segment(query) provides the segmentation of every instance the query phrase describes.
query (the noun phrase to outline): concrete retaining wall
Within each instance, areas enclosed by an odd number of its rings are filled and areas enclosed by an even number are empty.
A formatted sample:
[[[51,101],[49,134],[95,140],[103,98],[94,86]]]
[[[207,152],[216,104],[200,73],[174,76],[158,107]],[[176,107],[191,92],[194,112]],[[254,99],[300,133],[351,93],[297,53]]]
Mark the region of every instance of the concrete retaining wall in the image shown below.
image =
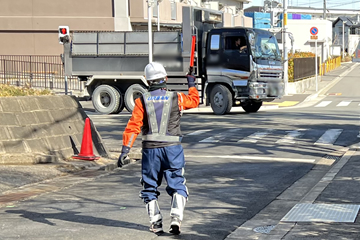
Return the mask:
[[[87,116],[79,103],[74,97],[68,96],[26,96],[22,97],[0,97],[0,164],[32,164],[46,162],[54,162],[60,159],[68,159],[80,151],[85,120]],[[107,157],[108,153],[96,128],[92,124],[93,151],[95,155]]]
[[[299,94],[303,93],[311,87],[315,85],[315,77],[311,77],[300,81],[288,83],[288,94]],[[319,76],[318,79],[319,81]]]

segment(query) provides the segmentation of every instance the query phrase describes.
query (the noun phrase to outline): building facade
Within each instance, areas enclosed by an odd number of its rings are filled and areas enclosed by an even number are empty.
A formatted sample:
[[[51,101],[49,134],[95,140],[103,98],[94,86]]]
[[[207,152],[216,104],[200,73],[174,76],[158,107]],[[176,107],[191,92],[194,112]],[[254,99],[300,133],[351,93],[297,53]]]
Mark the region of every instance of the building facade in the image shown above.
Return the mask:
[[[70,31],[120,31],[147,30],[148,18],[148,4],[146,0],[65,0],[61,1],[39,0],[0,0],[0,55],[58,55],[62,53],[63,49],[58,40],[58,26],[69,26]],[[182,6],[189,5],[212,8],[213,7],[219,7],[219,10],[224,11],[225,26],[241,26],[252,27],[252,20],[242,15],[242,9],[236,8],[236,6],[244,6],[236,3],[250,1],[232,0],[235,4],[235,11],[228,10],[230,5],[223,4],[219,1],[179,0],[164,0],[159,4],[159,8],[154,4],[152,15],[153,30],[157,30],[157,17],[159,14],[160,22],[160,30],[180,29],[182,21]],[[232,3],[230,0],[226,0],[228,4]],[[209,2],[213,4],[204,4]]]

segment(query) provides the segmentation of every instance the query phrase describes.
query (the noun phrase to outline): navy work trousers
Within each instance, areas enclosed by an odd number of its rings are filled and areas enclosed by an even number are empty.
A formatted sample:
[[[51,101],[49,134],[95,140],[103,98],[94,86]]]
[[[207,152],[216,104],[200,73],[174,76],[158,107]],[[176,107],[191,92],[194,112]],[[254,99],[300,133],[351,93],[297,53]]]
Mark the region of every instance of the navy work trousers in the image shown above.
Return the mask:
[[[171,196],[176,192],[187,198],[188,194],[187,188],[185,184],[185,179],[183,175],[184,171],[185,162],[183,150],[182,145],[173,145],[175,146],[170,146],[158,148],[151,148],[143,149],[142,156],[142,179],[143,189],[141,192],[140,197],[144,200],[145,204],[153,200],[157,199],[160,194],[158,188],[161,184],[164,176],[167,183],[166,192]]]

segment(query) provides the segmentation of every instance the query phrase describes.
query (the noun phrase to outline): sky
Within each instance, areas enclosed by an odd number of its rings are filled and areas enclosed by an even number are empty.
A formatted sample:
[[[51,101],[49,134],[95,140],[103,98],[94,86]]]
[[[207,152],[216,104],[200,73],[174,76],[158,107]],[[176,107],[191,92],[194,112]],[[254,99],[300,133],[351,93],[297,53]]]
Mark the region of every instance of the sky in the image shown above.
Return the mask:
[[[337,0],[326,0],[326,2],[327,8],[340,9],[348,9],[359,10],[360,12],[360,0],[345,0],[341,1]],[[310,7],[321,8],[323,7],[323,0],[288,0],[288,6]],[[263,6],[263,4],[264,0],[252,0],[252,3],[243,5],[245,9],[246,8],[253,6]],[[283,2],[283,0],[276,0],[279,2]]]

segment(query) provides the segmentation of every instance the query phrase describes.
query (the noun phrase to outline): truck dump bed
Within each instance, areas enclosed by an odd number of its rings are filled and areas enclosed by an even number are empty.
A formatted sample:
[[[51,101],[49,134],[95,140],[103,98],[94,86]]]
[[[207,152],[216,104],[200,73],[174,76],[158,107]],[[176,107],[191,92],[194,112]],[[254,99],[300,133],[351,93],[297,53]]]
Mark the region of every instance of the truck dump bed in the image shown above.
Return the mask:
[[[104,75],[123,75],[127,74],[142,75],[149,58],[148,32],[74,32],[72,38],[69,57],[65,61],[67,60],[65,72],[69,75],[81,76]],[[189,67],[190,59],[190,54],[187,52],[183,52],[182,35],[181,31],[161,31],[153,33],[153,60],[163,63],[170,77],[171,76],[183,76]]]

